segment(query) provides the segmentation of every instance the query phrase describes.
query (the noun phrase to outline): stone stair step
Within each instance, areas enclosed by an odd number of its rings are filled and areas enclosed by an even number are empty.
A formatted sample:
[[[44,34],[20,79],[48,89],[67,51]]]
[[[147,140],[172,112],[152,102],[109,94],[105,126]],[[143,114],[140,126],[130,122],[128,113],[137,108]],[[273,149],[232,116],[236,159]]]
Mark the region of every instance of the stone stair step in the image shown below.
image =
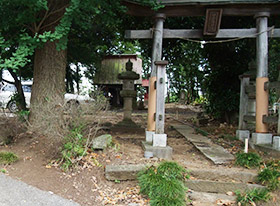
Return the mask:
[[[137,179],[137,176],[138,172],[139,172],[147,167],[147,165],[142,164],[138,164],[136,165],[106,165],[105,172],[105,178],[108,180],[114,181],[115,180],[133,180]]]
[[[225,206],[226,205],[230,205],[235,203],[236,197],[237,196],[230,196],[225,194],[215,193],[207,193],[203,192],[189,191],[188,194],[189,199],[192,201],[192,205],[195,206],[215,206],[219,205],[216,203],[224,203]],[[222,205],[224,205],[223,204],[219,204]]]
[[[191,176],[198,179],[203,180],[207,180],[214,181],[218,180],[228,182],[240,182],[242,183],[255,182],[257,177],[257,173],[252,171],[240,170],[241,171],[236,170],[226,169],[222,168],[214,169],[189,168],[188,171],[189,171]],[[142,164],[138,164],[134,165],[130,164],[132,165],[107,165],[105,171],[105,175],[108,180],[132,180],[137,178],[137,173],[144,169],[148,167],[149,165]]]
[[[195,180],[187,180],[185,184],[189,189],[199,192],[222,193],[226,193],[230,191],[234,192],[237,190],[244,191],[248,189],[259,188],[264,188],[263,186],[255,184],[246,184],[256,177],[255,174],[248,172],[240,172],[238,177],[238,174],[234,174],[234,170],[233,172],[227,171],[227,175],[223,170],[214,169],[210,170],[202,169],[193,169],[191,175],[201,179]],[[148,167],[149,165],[139,164],[137,165],[107,165],[105,169],[105,175],[106,179],[112,181],[117,180],[121,181],[126,180],[133,180],[137,179],[137,174],[142,170]],[[229,182],[223,181],[220,179],[229,180]],[[236,180],[241,182],[231,182]],[[212,181],[215,179],[221,181]]]
[[[231,182],[212,181],[204,180],[187,180],[185,184],[189,189],[199,192],[218,193],[226,193],[230,191],[233,192],[238,190],[242,192],[248,190],[250,190],[254,188],[265,188],[265,187],[260,185],[254,184],[239,183]]]
[[[233,182],[240,182],[245,183],[252,182],[256,182],[257,178],[257,173],[252,171],[240,170],[241,171],[234,169],[227,169],[221,168],[213,169],[189,168],[190,174],[193,177],[203,180],[210,180],[214,181],[217,180],[229,182],[235,181]]]

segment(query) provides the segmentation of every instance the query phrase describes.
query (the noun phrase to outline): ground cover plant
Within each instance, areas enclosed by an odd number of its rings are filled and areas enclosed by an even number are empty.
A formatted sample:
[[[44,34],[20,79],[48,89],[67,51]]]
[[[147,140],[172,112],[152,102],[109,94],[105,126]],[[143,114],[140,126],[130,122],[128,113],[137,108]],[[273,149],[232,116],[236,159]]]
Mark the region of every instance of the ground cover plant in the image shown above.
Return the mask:
[[[259,167],[261,162],[262,161],[260,156],[257,154],[252,152],[244,153],[240,152],[236,154],[236,159],[235,164],[243,167],[250,168]]]
[[[0,152],[0,164],[10,164],[18,160],[18,156],[15,154],[11,152]]]
[[[261,166],[261,170],[258,175],[258,180],[263,184],[267,185],[268,189],[272,190],[276,190],[280,188],[280,160],[274,160],[272,161],[264,162]]]
[[[251,205],[256,206],[256,202],[263,201],[267,202],[270,198],[270,195],[268,190],[266,189],[255,189],[247,191],[246,191],[243,193],[242,193],[239,191],[234,192],[236,193],[237,197],[236,201],[238,205]]]
[[[85,144],[86,140],[83,135],[83,126],[80,126],[72,129],[70,134],[65,138],[65,143],[61,151],[62,156],[61,161],[63,162],[61,166],[64,170],[68,170],[70,168],[78,161],[84,156],[85,156],[87,151],[86,150]]]
[[[150,199],[150,206],[181,206],[186,205],[186,188],[184,185],[184,181],[186,177],[186,170],[175,162],[166,162],[168,161],[160,163],[159,167],[152,166],[145,170],[139,173],[138,179],[140,187],[140,192],[145,195],[147,195]]]

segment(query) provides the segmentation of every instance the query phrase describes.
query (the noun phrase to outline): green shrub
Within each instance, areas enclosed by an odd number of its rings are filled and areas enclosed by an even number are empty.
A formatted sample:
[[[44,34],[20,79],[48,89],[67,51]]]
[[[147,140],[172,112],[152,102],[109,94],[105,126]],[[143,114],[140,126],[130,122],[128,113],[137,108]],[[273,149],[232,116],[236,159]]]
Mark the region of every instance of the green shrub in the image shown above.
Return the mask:
[[[241,191],[237,191],[235,192],[237,196],[236,202],[239,204],[244,205],[248,205],[248,204],[252,205],[256,205],[255,203],[259,201],[266,201],[270,199],[270,195],[267,189],[252,189],[254,190],[247,191],[244,193],[239,192]]]
[[[158,167],[152,166],[145,170],[139,173],[138,179],[140,187],[140,192],[145,195],[147,195],[150,199],[150,206],[181,206],[186,205],[185,197],[186,195],[186,189],[184,185],[184,182],[186,170],[175,162],[162,162]]]
[[[238,165],[248,168],[252,168],[260,166],[261,161],[261,157],[258,154],[250,152],[248,153],[237,153],[236,155],[236,159],[235,164]]]
[[[18,160],[18,156],[15,154],[11,152],[0,152],[0,164],[10,164]]]
[[[267,185],[268,189],[273,190],[280,188],[280,160],[275,160],[277,161],[270,161],[265,163],[261,166],[261,170],[258,175],[258,180],[263,184]]]

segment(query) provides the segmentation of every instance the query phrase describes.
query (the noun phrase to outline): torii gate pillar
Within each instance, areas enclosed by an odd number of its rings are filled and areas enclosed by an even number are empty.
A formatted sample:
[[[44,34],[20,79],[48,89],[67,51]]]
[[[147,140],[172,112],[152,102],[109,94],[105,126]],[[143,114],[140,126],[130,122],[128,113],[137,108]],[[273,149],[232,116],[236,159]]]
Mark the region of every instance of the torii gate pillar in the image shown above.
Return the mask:
[[[268,21],[269,13],[265,12],[261,12],[255,16],[256,20],[257,31],[258,35],[256,41],[256,53],[257,67],[256,90],[256,133],[252,133],[252,140],[254,144],[272,144],[272,135],[268,133],[268,124],[263,122],[263,116],[268,116],[268,96],[269,98],[268,90],[265,90],[264,84],[268,81]]]
[[[153,134],[155,133],[156,125],[155,119],[156,107],[156,92],[155,85],[157,73],[155,62],[157,61],[161,61],[162,55],[163,30],[163,25],[166,17],[165,14],[159,13],[155,15],[155,23],[153,31],[153,44],[152,53],[151,72],[151,76],[149,80],[149,88],[148,109],[148,119],[147,123],[146,140],[148,142],[152,142]]]

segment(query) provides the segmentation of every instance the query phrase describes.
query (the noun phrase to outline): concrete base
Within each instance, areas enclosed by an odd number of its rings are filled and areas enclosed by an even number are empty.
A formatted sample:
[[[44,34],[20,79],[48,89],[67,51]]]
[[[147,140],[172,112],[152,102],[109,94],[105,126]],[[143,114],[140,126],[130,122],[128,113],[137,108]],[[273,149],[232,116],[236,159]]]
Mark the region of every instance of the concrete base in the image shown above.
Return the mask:
[[[146,136],[146,142],[152,142],[153,140],[153,135],[156,133],[152,131],[147,131],[145,132]]]
[[[272,134],[264,133],[253,133],[252,136],[251,143],[255,145],[264,144],[272,144]]]
[[[248,130],[236,130],[236,137],[240,140],[244,142],[246,138],[249,139],[250,137],[250,131]]]
[[[153,156],[158,158],[167,159],[169,160],[172,159],[172,154],[173,150],[170,146],[162,147],[156,147],[152,146],[152,144],[148,142],[144,142],[143,140],[142,144],[142,148],[143,146],[144,151],[148,151],[153,152]]]
[[[280,136],[274,136],[273,139],[273,148],[280,151]]]
[[[165,134],[154,134],[153,137],[153,147],[166,147],[167,145],[167,135]]]

